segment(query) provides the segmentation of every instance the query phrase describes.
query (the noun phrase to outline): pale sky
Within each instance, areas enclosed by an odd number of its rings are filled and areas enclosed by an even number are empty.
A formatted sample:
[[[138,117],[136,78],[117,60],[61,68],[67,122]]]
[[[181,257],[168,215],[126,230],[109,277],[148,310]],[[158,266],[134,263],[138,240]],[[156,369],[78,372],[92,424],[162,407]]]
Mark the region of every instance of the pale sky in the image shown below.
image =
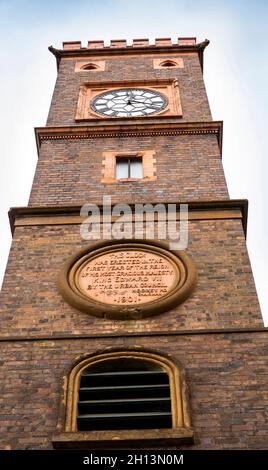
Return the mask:
[[[34,128],[45,125],[56,77],[55,59],[46,48],[51,45],[61,49],[62,41],[80,40],[85,48],[88,40],[103,39],[108,46],[110,39],[127,38],[129,45],[133,38],[149,38],[153,45],[155,37],[171,37],[175,43],[178,37],[196,36],[199,43],[207,37],[211,42],[205,51],[204,78],[214,120],[224,120],[223,147],[223,164],[231,198],[245,198],[249,200],[249,215],[247,243],[257,289],[265,321],[268,326],[268,290],[266,284],[268,277],[268,220],[266,216],[268,200],[268,166],[265,144],[268,102],[267,82],[268,70],[267,50],[268,1],[264,0],[249,1],[213,0],[137,0],[130,2],[123,0],[82,0],[70,1],[0,0],[1,77],[0,98],[1,107],[0,120],[1,129],[0,192],[0,282],[4,272],[11,240],[7,213],[10,207],[27,205],[37,159]]]

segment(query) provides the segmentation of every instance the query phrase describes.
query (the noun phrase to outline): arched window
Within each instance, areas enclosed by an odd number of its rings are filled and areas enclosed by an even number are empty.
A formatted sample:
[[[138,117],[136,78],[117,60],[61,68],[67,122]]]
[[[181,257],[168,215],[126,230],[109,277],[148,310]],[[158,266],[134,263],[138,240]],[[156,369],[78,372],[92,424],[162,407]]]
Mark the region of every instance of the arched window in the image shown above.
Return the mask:
[[[80,69],[83,70],[96,70],[100,68],[96,65],[97,64],[90,63],[85,65]]]
[[[174,58],[173,56],[172,58],[166,57],[168,58],[154,59],[153,58],[153,63],[154,69],[171,68],[182,68],[185,66],[184,65],[182,57],[178,57]]]
[[[163,445],[163,442],[169,441],[174,444],[189,443],[193,441],[193,432],[190,426],[185,379],[183,371],[168,358],[152,352],[137,350],[133,350],[104,352],[84,359],[73,368],[69,376],[67,388],[64,400],[64,409],[58,427],[61,431],[53,437],[53,444],[55,448],[79,448],[84,446],[91,447],[104,447],[112,443],[117,446],[124,445]]]
[[[170,60],[167,60],[163,62],[159,65],[162,67],[176,67],[177,65],[177,63]]]
[[[118,358],[87,367],[81,374],[78,395],[77,430],[84,431],[98,429],[102,430],[119,429],[172,428],[171,401],[169,379],[167,372],[161,367],[151,362],[133,358]]]
[[[89,60],[78,60],[75,64],[75,72],[79,72],[90,71],[94,72],[95,71],[104,71],[105,69],[105,60],[87,61]]]

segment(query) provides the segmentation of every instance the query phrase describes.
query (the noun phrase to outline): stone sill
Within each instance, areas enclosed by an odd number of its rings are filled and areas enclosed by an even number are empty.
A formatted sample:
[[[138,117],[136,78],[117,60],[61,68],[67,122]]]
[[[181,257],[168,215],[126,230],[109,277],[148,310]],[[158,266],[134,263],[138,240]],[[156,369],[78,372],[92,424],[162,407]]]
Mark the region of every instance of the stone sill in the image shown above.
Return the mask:
[[[115,179],[115,182],[121,183],[136,182],[144,182],[144,179],[146,182],[146,178],[117,178],[119,179]]]
[[[156,429],[134,430],[97,431],[83,432],[64,432],[55,434],[52,439],[53,449],[98,449],[143,448],[153,446],[157,447],[178,446],[194,443],[194,433],[192,429],[181,428],[179,429]]]

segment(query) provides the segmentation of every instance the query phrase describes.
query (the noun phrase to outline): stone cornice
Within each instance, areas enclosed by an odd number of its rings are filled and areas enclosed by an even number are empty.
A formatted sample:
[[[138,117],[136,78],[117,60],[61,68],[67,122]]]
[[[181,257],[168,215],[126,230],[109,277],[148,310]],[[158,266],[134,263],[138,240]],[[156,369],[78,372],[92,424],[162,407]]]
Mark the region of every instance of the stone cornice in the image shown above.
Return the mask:
[[[58,205],[56,206],[37,206],[15,207],[10,209],[9,214],[10,225],[12,234],[14,233],[15,224],[17,220],[29,217],[33,218],[48,217],[56,217],[60,216],[64,217],[79,216],[80,214],[81,205]],[[200,201],[171,201],[164,203],[166,207],[169,204],[177,204],[179,211],[179,204],[188,204],[189,219],[191,217],[191,212],[199,211],[200,213],[209,211],[213,212],[237,210],[241,211],[241,219],[245,235],[246,237],[247,225],[248,201],[244,199],[235,199],[231,200],[222,200]],[[134,211],[135,204],[130,204],[130,206]],[[153,205],[158,203],[156,202],[152,202]],[[99,204],[101,210],[102,206]]]
[[[81,139],[112,138],[136,137],[147,136],[176,135],[204,135],[209,134],[216,135],[221,153],[222,149],[222,139],[223,121],[193,122],[182,122],[177,118],[170,118],[158,116],[155,118],[151,118],[142,120],[141,118],[134,118],[130,120],[114,119],[109,119],[95,120],[85,125],[54,127],[41,127],[35,128],[36,141],[38,154],[42,141],[52,140],[77,140]]]
[[[154,53],[161,54],[176,53],[180,54],[189,53],[197,53],[199,58],[200,64],[203,71],[203,57],[204,49],[209,45],[209,40],[205,39],[203,42],[196,44],[185,44],[187,43],[169,44],[161,43],[153,45],[149,45],[138,47],[133,45],[129,46],[120,47],[120,41],[118,41],[118,47],[109,47],[86,48],[79,46],[79,42],[73,44],[77,44],[77,48],[63,49],[57,49],[51,46],[47,49],[55,56],[57,63],[57,70],[62,58],[78,57],[82,57],[91,55],[98,56],[110,55],[113,56],[125,55],[156,54]]]

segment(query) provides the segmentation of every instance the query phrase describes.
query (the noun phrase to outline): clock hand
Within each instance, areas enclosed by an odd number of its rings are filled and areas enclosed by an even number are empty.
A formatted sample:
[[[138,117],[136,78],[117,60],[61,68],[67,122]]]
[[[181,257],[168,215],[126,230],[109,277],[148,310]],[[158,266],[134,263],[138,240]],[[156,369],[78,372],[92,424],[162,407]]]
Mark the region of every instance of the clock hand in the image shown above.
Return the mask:
[[[150,103],[151,104],[144,102],[146,101],[143,101],[131,100],[131,104],[133,103],[144,104],[142,105],[149,107],[147,108],[152,108],[158,110],[156,109],[161,109],[161,105]]]
[[[140,100],[136,100],[134,97],[132,100],[131,98],[131,102],[142,103],[140,104],[145,104],[145,100],[141,101]]]
[[[128,103],[126,104],[131,104],[132,98],[133,100],[133,95],[131,91],[128,91],[127,93],[128,99]]]
[[[161,104],[160,106],[152,103],[153,104],[147,104],[147,105],[148,108],[152,108],[156,110],[160,110],[161,108]]]

